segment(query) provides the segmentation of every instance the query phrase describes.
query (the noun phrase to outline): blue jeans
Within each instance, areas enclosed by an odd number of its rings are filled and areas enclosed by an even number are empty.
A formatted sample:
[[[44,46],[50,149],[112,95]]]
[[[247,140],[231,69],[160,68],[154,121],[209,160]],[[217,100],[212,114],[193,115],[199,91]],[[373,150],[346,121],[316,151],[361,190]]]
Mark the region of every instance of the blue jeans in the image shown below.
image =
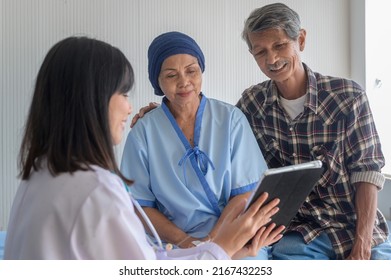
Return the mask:
[[[284,236],[279,242],[272,246],[271,252],[272,256],[272,259],[279,260],[331,260],[336,258],[331,242],[326,233],[323,233],[310,243],[306,244],[301,234],[297,232],[291,232],[284,235]],[[391,260],[391,244],[389,240],[378,245],[371,250],[371,260]]]
[[[266,260],[270,259],[269,252],[269,248],[267,245],[266,247],[262,247],[259,251],[257,256],[253,257],[248,257],[242,259],[244,260]]]

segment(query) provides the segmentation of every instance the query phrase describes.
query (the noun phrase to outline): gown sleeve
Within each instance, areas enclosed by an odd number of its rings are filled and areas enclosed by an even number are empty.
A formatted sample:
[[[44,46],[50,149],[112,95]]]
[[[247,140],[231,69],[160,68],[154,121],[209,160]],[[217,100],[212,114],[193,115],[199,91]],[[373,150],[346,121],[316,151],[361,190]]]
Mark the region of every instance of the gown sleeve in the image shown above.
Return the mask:
[[[253,190],[255,188],[258,181],[261,176],[268,168],[258,144],[249,124],[244,114],[240,110],[236,109],[234,113],[231,135],[231,164],[232,180],[239,188],[233,187],[231,196],[233,196]]]

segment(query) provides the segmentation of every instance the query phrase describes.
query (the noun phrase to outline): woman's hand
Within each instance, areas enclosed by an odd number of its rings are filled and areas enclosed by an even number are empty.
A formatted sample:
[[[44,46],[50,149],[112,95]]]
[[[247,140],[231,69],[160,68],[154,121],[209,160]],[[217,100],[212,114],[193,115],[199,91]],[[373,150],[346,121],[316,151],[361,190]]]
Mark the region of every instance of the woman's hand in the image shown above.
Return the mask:
[[[245,198],[235,200],[227,212],[223,221],[213,240],[217,244],[223,248],[231,258],[242,258],[248,256],[255,256],[261,247],[271,244],[279,240],[282,236],[282,231],[284,230],[284,226],[280,226],[276,228],[276,224],[271,224],[266,227],[265,225],[270,222],[272,216],[277,213],[279,209],[277,206],[279,202],[279,199],[275,199],[265,205],[263,205],[269,194],[264,193],[243,213],[246,202]],[[250,239],[252,241],[248,243]]]
[[[248,243],[241,249],[232,256],[232,259],[241,259],[250,256],[255,257],[258,253],[261,248],[272,244],[278,241],[282,236],[281,232],[286,228],[283,226],[276,227],[275,223],[272,223],[266,227],[263,226],[251,240],[249,243]]]

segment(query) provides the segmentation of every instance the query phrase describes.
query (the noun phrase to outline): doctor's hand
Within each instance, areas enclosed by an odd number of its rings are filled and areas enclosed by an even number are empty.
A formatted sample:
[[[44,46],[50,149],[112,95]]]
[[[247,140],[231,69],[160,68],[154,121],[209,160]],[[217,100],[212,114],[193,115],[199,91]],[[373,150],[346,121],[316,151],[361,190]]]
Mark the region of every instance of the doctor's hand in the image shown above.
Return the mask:
[[[279,202],[279,199],[275,199],[265,205],[263,205],[269,194],[264,193],[243,213],[246,202],[246,198],[236,200],[234,205],[231,205],[228,213],[224,213],[225,217],[219,229],[214,236],[213,241],[225,250],[228,255],[232,258],[242,258],[248,256],[256,256],[260,248],[278,241],[282,236],[282,231],[284,230],[284,226],[280,226],[276,227],[273,223],[266,227],[266,223],[270,222],[272,216],[277,213],[279,209],[277,206]]]
[[[131,128],[137,123],[138,119],[142,118],[145,114],[159,106],[159,103],[154,102],[150,102],[148,106],[146,106],[142,107],[139,111],[132,119],[130,126]]]
[[[230,258],[235,259],[242,259],[249,256],[253,257],[257,256],[259,251],[262,247],[270,245],[278,241],[282,236],[281,232],[283,231],[285,227],[281,226],[277,228],[275,223],[272,223],[266,227],[265,226],[261,227],[257,234],[253,237],[249,243],[248,243],[238,251]]]

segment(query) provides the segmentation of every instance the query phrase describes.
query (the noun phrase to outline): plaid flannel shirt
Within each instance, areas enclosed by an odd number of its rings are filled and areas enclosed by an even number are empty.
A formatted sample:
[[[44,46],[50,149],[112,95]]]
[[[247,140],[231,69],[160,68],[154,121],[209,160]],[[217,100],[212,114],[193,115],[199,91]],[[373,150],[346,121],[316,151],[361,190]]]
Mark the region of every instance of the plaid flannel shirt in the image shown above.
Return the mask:
[[[287,229],[287,231],[297,231],[302,234],[306,243],[310,242],[325,230],[331,240],[337,259],[346,258],[350,253],[353,243],[357,216],[355,210],[355,182],[368,182],[382,188],[385,180],[380,170],[384,165],[384,160],[379,139],[365,92],[359,85],[350,80],[326,76],[313,72],[304,64],[308,76],[307,95],[303,112],[292,121],[289,116],[284,110],[279,101],[277,88],[273,81],[269,80],[253,86],[244,91],[241,98],[236,105],[246,114],[269,168],[298,164],[320,158],[324,164],[325,170],[322,176]],[[378,210],[373,234],[372,247],[387,240],[388,229],[384,216]]]

